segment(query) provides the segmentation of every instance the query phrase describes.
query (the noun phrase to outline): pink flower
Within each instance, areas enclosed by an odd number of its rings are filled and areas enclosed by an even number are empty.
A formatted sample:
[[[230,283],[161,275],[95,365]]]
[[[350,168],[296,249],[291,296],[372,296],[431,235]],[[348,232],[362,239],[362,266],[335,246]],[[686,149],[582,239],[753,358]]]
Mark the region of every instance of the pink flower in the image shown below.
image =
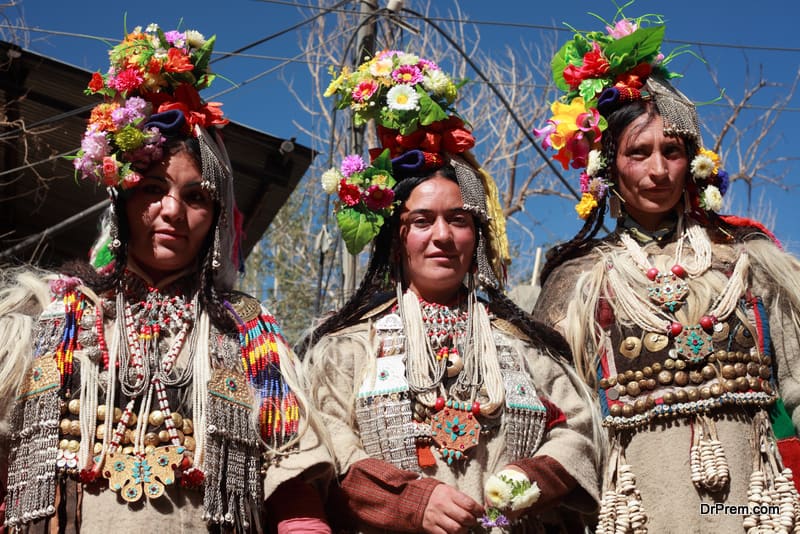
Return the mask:
[[[599,111],[595,108],[591,108],[586,113],[580,114],[577,118],[577,123],[578,129],[584,132],[593,134],[591,137],[592,141],[596,143],[601,140],[601,131],[599,126],[600,120],[600,116]]]
[[[589,182],[591,178],[589,176],[586,172],[582,172],[580,176],[580,189],[581,193],[589,193]]]
[[[121,92],[125,92],[139,88],[144,80],[141,74],[137,68],[132,67],[125,69],[115,76],[109,78],[108,83],[109,87]]]
[[[418,64],[419,69],[423,71],[436,71],[440,70],[439,66],[435,63],[429,60],[420,58]]]
[[[541,139],[542,145],[546,150],[552,147],[550,135],[556,132],[557,127],[557,123],[552,120],[548,120],[544,127],[540,129],[533,128],[534,135],[539,139]]]
[[[118,170],[117,165],[115,158],[106,156],[108,157],[103,157],[102,168],[105,186],[116,186],[119,180]]]
[[[135,187],[143,177],[140,174],[134,171],[130,171],[124,178],[121,185],[123,189],[129,189]]]
[[[638,29],[636,24],[627,19],[622,19],[617,21],[614,27],[606,26],[606,30],[610,36],[616,39],[619,39],[633,33]]]
[[[356,205],[360,202],[361,194],[360,189],[357,185],[349,183],[346,179],[342,179],[340,183],[338,194],[341,201],[346,205],[351,207]]]
[[[363,102],[371,97],[377,90],[379,86],[377,82],[373,80],[368,80],[360,82],[353,90],[352,93],[352,97],[354,101],[359,102]]]
[[[352,154],[345,157],[342,162],[340,168],[342,174],[347,178],[356,173],[364,171],[367,167],[367,166],[362,157],[356,154]]]
[[[399,84],[412,85],[423,82],[423,76],[420,70],[416,66],[408,65],[401,65],[392,72],[392,78]]]
[[[366,190],[364,199],[366,206],[372,210],[379,210],[390,206],[394,198],[394,193],[392,189],[379,185],[372,185]]]

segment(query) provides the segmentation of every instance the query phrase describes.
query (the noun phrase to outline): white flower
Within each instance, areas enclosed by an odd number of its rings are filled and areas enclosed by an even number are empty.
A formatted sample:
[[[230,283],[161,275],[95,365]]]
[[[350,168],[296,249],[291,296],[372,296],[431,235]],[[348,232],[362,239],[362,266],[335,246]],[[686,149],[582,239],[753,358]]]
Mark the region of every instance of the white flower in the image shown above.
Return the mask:
[[[714,167],[714,162],[706,155],[701,154],[692,159],[691,168],[692,173],[695,178],[706,179],[713,173]]]
[[[372,75],[379,78],[382,77],[386,77],[390,76],[393,69],[393,65],[391,57],[386,57],[377,60],[370,65],[369,70]]]
[[[596,177],[606,166],[606,161],[602,154],[599,150],[594,149],[589,152],[588,157],[588,161],[586,170],[586,174],[592,177]]]
[[[399,65],[417,65],[420,59],[418,55],[403,52],[397,55]]]
[[[437,96],[441,96],[445,94],[450,83],[449,77],[443,72],[439,70],[433,70],[425,74],[423,78],[423,88]]]
[[[707,210],[718,212],[722,208],[723,198],[721,193],[717,187],[713,185],[708,185],[702,195],[703,207]]]
[[[331,194],[337,192],[340,182],[343,177],[340,171],[336,168],[331,168],[323,173],[321,177],[322,188],[326,193]]]
[[[148,24],[145,31],[148,33],[155,33],[158,31],[159,27],[157,23],[152,23]],[[134,33],[138,33],[141,32],[141,26],[136,26],[138,27],[134,28]]]
[[[195,48],[200,48],[205,44],[206,40],[203,34],[195,30],[187,30],[185,34],[186,41],[190,47]]]
[[[391,88],[387,93],[387,103],[389,108],[395,110],[416,110],[419,98],[415,90],[411,87],[407,85],[398,85]]]
[[[538,484],[535,481],[531,483],[530,487],[520,494],[513,496],[511,502],[511,510],[514,511],[525,509],[529,507],[536,502],[537,502],[541,494]]]
[[[487,481],[484,488],[485,497],[488,503],[492,506],[500,509],[505,508],[510,504],[512,496],[511,490],[511,486],[500,478],[498,475],[491,475]]]

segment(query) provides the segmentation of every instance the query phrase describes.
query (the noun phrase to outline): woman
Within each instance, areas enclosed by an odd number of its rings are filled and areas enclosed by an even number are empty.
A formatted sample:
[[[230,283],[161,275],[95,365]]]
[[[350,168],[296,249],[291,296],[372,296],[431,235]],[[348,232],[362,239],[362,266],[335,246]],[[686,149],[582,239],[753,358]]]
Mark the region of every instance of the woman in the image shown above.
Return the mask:
[[[598,532],[650,531],[655,532],[734,532],[760,526],[759,532],[788,531],[800,525],[797,483],[800,387],[797,358],[800,336],[800,263],[780,249],[769,232],[755,222],[716,214],[729,181],[715,154],[703,148],[694,105],[666,81],[667,74],[659,46],[664,26],[646,26],[647,19],[621,20],[605,34],[578,35],[560,51],[564,79],[558,84],[573,91],[552,109],[557,116],[541,134],[558,152],[565,167],[586,168],[581,178],[583,197],[577,211],[588,221],[575,238],[551,251],[542,274],[543,286],[534,315],[563,332],[571,347],[579,373],[594,390],[612,446],[605,473]],[[593,239],[603,223],[606,203],[618,225],[613,233],[602,239]],[[558,140],[568,121],[578,126]],[[612,52],[628,62],[611,65]],[[587,87],[596,88],[596,92],[573,93]]]
[[[92,251],[92,264],[72,263],[50,285],[54,298],[35,324],[25,365],[5,358],[3,371],[17,381],[3,386],[18,395],[10,417],[10,454],[2,459],[8,470],[5,524],[16,531],[228,531],[329,532],[314,482],[325,487],[331,462],[299,390],[294,358],[272,316],[253,298],[232,290],[237,264],[237,234],[232,173],[216,128],[227,123],[216,104],[203,102],[196,93],[211,81],[207,65],[214,39],[205,40],[198,32],[164,32],[153,24],[143,31],[138,27],[111,51],[112,66],[106,75],[95,74],[89,88],[107,99],[94,109],[75,163],[76,175],[106,184],[113,199],[100,238]]]
[[[349,224],[355,220],[380,220],[365,278],[352,298],[309,336],[304,361],[314,404],[331,435],[341,478],[334,494],[338,520],[345,531],[465,532],[479,524],[504,524],[496,515],[502,511],[518,533],[534,529],[540,522],[574,526],[579,514],[562,514],[559,503],[589,513],[595,508],[596,480],[589,409],[559,358],[564,341],[548,329],[536,324],[500,292],[502,248],[501,219],[488,220],[489,210],[496,205],[492,180],[465,150],[475,141],[453,116],[447,125],[433,124],[404,136],[380,127],[381,139],[400,142],[405,151],[390,146],[368,166],[359,157],[348,156],[339,170],[327,172],[322,181],[328,191],[337,191],[341,202],[337,216],[348,249],[356,253],[365,244]],[[412,54],[387,51],[361,67],[355,72],[419,72],[420,83],[439,67]],[[442,138],[461,138],[461,154],[410,149],[414,139],[433,138],[435,133]],[[505,485],[511,479],[519,481],[514,501]],[[483,284],[487,301],[477,299],[476,283]],[[383,70],[370,67],[385,61]],[[343,93],[353,94],[342,81]]]

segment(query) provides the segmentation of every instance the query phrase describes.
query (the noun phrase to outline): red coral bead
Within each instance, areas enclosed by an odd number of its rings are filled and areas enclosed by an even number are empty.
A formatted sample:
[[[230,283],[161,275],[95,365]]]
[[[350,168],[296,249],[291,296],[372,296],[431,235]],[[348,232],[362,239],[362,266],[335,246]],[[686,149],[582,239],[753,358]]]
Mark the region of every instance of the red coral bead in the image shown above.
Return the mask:
[[[715,322],[713,317],[705,315],[700,318],[699,323],[704,330],[709,331],[713,328]]]
[[[676,264],[671,267],[671,272],[680,278],[685,278],[686,274],[686,272],[684,268],[680,265]]]
[[[646,275],[649,280],[654,281],[657,277],[659,273],[659,272],[658,268],[652,267],[651,268],[647,270]]]
[[[436,411],[439,411],[443,409],[445,405],[445,399],[442,397],[437,397],[434,407]]]
[[[480,406],[479,402],[475,401],[472,405],[471,410],[472,414],[476,416],[480,415]]]
[[[669,329],[670,333],[674,336],[678,335],[682,332],[683,328],[681,324],[677,322],[674,322],[670,324]]]

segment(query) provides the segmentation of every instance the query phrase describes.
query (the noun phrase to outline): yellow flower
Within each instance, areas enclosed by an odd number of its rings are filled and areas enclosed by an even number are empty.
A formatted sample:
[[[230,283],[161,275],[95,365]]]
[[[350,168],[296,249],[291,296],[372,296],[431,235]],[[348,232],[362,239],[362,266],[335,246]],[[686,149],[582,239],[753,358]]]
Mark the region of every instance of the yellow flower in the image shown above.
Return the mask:
[[[324,97],[329,97],[336,93],[336,92],[347,78],[349,75],[349,70],[346,66],[340,75],[332,80],[324,93]]]
[[[575,97],[570,104],[565,104],[559,101],[552,102],[551,110],[553,114],[551,119],[556,125],[556,131],[550,137],[551,145],[555,150],[559,150],[564,147],[567,141],[578,129],[577,119],[580,114],[586,113],[586,107],[582,97]]]
[[[713,151],[702,148],[699,152],[699,156],[700,155],[708,157],[712,161],[714,166],[713,171],[715,173],[717,173],[719,169],[720,159],[718,155]]]
[[[598,205],[596,199],[592,195],[588,193],[584,193],[579,203],[575,207],[576,211],[581,219],[587,219],[592,212]]]

